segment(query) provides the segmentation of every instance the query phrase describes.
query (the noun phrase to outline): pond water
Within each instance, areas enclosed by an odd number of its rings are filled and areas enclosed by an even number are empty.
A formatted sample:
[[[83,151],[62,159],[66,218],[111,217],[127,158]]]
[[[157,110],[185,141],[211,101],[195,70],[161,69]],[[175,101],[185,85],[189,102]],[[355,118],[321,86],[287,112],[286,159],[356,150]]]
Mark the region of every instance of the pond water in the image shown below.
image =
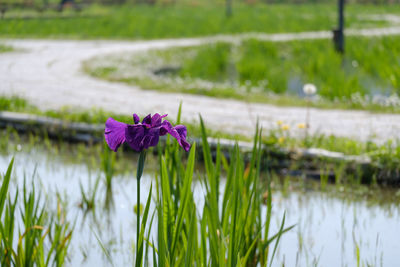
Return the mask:
[[[357,266],[357,249],[358,247],[361,266],[398,266],[400,259],[398,253],[400,246],[399,240],[400,236],[399,227],[400,227],[399,206],[395,204],[385,203],[381,206],[377,205],[370,205],[367,200],[351,201],[333,197],[327,197],[325,192],[308,192],[306,193],[291,193],[283,199],[280,194],[275,194],[276,201],[275,209],[286,210],[289,224],[297,224],[296,228],[284,235],[281,245],[278,258],[288,266]]]
[[[375,202],[365,198],[344,197],[329,193],[330,186],[326,192],[315,190],[275,190],[273,194],[273,212],[272,233],[277,231],[284,212],[286,210],[286,225],[296,224],[296,227],[282,237],[273,266],[310,266],[357,266],[357,249],[361,264],[376,266],[398,266],[400,259],[398,253],[400,249],[400,206],[390,197]],[[22,187],[24,176],[28,185],[32,178],[37,188],[45,197],[51,209],[56,209],[56,192],[60,194],[65,203],[69,221],[76,223],[70,247],[69,266],[112,266],[111,261],[115,267],[132,265],[133,259],[136,228],[136,216],[134,212],[136,201],[136,183],[134,171],[115,176],[113,181],[112,194],[108,194],[108,199],[112,199],[111,209],[106,206],[107,191],[101,171],[89,167],[84,163],[66,161],[64,156],[44,150],[37,149],[29,151],[16,152],[11,192],[17,186]],[[95,209],[86,213],[79,207],[82,200],[80,185],[81,183],[85,192],[91,192],[97,179],[101,179],[95,199]],[[141,183],[141,202],[145,203],[155,172],[147,169]],[[195,183],[192,188],[196,194],[199,210],[201,210],[204,191],[199,183]],[[0,155],[0,172],[4,173],[12,157],[11,153]],[[396,190],[374,189],[374,196],[379,194],[400,197]],[[106,256],[105,249],[110,256]]]

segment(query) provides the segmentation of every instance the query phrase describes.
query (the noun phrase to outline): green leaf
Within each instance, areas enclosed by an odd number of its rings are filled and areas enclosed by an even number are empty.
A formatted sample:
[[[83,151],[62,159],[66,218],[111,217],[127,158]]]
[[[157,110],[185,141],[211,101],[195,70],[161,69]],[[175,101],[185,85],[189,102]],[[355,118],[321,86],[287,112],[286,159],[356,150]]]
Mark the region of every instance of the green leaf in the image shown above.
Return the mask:
[[[281,237],[284,232],[284,228],[286,212],[285,211],[283,217],[279,231],[277,234],[277,237],[274,248],[271,258],[270,262],[270,266],[272,266],[273,261],[276,251],[277,248]]]
[[[189,156],[188,163],[187,162],[185,177],[183,189],[183,195],[180,204],[174,228],[174,235],[172,240],[171,255],[172,260],[175,255],[175,251],[178,239],[181,231],[184,218],[187,212],[187,209],[191,194],[191,187],[193,176],[194,169],[195,159],[196,144],[194,143],[191,149]]]
[[[200,122],[202,137],[202,143],[204,160],[207,174],[207,177],[212,177],[214,172],[214,167],[212,162],[211,153],[209,145],[207,138],[206,129],[202,118],[200,115]]]
[[[146,157],[146,150],[144,150],[140,152],[140,154],[138,162],[137,175],[137,179],[140,180],[142,176],[144,168],[145,161]]]
[[[8,189],[11,177],[12,167],[13,169],[14,158],[12,158],[7,169],[6,173],[3,178],[2,185],[0,191],[0,218],[1,216],[3,211],[6,198],[8,194]]]
[[[190,216],[191,220],[190,221],[188,241],[188,244],[185,257],[185,265],[186,267],[190,267],[193,266],[193,265],[192,261],[196,243],[195,243],[197,239],[196,237],[195,228],[196,230],[197,221],[195,215],[195,209],[193,209]]]
[[[141,228],[139,238],[139,243],[137,244],[138,248],[138,253],[136,256],[136,267],[140,267],[142,266],[143,256],[144,241],[145,227],[147,223],[148,214],[151,200],[152,192],[152,185],[151,185],[147,201],[141,224]]]

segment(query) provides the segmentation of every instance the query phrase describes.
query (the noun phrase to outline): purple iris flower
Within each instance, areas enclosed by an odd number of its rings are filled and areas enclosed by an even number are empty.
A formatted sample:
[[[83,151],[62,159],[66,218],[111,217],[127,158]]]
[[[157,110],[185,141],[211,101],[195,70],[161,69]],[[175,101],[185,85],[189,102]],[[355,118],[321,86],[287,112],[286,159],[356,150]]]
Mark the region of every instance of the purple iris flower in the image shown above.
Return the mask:
[[[105,124],[105,139],[110,149],[116,152],[122,143],[127,142],[132,149],[139,152],[150,147],[158,145],[159,137],[167,134],[168,133],[176,139],[181,147],[185,148],[185,151],[189,151],[191,145],[186,141],[187,131],[185,125],[177,125],[174,128],[168,120],[161,120],[168,115],[161,115],[157,113],[152,116],[149,113],[140,124],[140,119],[137,114],[133,114],[134,124],[127,124],[117,121],[112,118],[108,118]]]

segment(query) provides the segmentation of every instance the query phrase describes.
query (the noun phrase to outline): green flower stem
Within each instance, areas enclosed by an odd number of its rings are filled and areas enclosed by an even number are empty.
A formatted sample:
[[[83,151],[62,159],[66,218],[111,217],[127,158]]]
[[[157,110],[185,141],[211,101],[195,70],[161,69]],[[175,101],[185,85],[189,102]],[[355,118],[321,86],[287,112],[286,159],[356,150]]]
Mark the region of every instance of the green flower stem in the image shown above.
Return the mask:
[[[138,252],[139,241],[140,229],[140,180],[143,173],[144,166],[146,155],[146,151],[144,150],[140,152],[140,153],[137,170],[137,206],[136,210],[137,216],[137,233],[136,252],[136,257],[139,257]]]

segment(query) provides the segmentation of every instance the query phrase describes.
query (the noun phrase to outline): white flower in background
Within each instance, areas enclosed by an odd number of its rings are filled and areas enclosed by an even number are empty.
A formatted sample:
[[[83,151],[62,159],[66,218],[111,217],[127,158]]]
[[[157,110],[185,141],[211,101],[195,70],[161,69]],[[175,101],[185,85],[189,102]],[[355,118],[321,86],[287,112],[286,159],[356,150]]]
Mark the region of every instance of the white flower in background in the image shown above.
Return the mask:
[[[312,95],[316,93],[317,89],[315,85],[313,84],[307,83],[309,84],[304,84],[303,88],[303,92],[307,95]]]

